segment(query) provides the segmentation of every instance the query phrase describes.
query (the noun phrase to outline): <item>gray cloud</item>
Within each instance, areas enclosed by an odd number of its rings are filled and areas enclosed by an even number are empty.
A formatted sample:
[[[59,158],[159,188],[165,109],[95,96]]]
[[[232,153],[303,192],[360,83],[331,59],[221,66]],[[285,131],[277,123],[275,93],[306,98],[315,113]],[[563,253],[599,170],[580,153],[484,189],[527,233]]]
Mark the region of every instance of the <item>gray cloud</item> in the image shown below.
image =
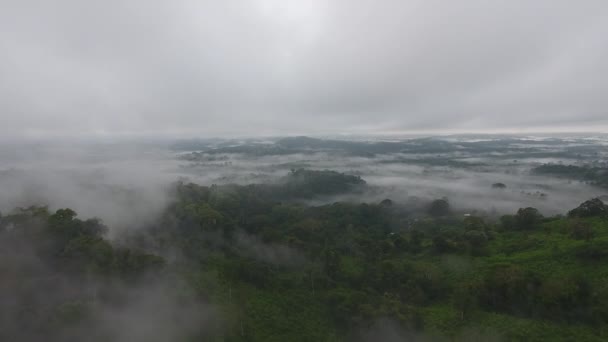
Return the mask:
[[[95,3],[72,0],[47,1],[25,0],[4,0],[0,6],[0,133],[13,136],[128,134],[246,134],[370,132],[425,130],[505,130],[582,129],[605,130],[608,125],[606,117],[608,78],[608,4],[604,1],[489,1],[473,0],[447,3],[438,1],[307,0],[287,2],[276,0],[151,2],[143,1],[108,1]]]

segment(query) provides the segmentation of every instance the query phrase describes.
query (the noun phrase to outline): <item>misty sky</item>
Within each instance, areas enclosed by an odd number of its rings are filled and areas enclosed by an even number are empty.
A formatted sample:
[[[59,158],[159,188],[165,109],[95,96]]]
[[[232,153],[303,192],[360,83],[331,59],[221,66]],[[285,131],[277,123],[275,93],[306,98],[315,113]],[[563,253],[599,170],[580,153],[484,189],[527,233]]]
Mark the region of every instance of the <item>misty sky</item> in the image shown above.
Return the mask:
[[[575,130],[608,131],[608,1],[539,0],[471,1],[346,0],[164,1],[0,0],[0,135],[20,137],[152,134],[177,135],[252,135],[409,132],[435,131],[439,132]]]

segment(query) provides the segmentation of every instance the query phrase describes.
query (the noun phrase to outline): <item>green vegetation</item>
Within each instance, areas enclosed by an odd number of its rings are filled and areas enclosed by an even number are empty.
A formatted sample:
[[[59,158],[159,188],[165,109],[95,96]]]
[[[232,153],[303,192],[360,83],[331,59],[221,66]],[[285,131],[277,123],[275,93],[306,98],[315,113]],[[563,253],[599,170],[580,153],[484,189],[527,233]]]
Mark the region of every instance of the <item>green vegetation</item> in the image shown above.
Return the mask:
[[[414,214],[388,199],[378,203],[336,203],[314,207],[293,200],[350,191],[366,184],[361,178],[330,171],[293,170],[280,184],[205,186],[182,183],[175,185],[175,201],[153,227],[130,233],[122,243],[130,248],[118,247],[103,238],[105,229],[98,220],[78,220],[74,212],[65,208],[52,214],[45,208],[21,209],[0,218],[0,235],[4,246],[27,246],[46,265],[43,270],[20,263],[2,263],[17,267],[9,271],[3,266],[3,279],[11,279],[9,289],[21,300],[13,304],[23,313],[23,326],[10,330],[0,329],[1,340],[16,340],[24,329],[57,340],[88,322],[99,304],[119,300],[118,283],[128,286],[142,279],[176,277],[184,280],[188,291],[174,291],[191,302],[212,303],[223,328],[211,333],[207,324],[182,340],[265,341],[349,341],[372,335],[384,321],[421,340],[600,341],[608,339],[608,221],[605,205],[598,199],[587,201],[564,217],[544,217],[534,208],[523,208],[494,222],[482,217],[457,215],[451,211],[447,199],[430,202],[426,212]],[[78,293],[51,301],[36,301],[40,288],[35,285],[47,272],[81,280]],[[90,279],[96,279],[96,295],[89,292]],[[156,255],[173,255],[181,255],[169,261]]]
[[[119,303],[125,298],[124,288],[133,286],[147,277],[159,277],[165,266],[163,258],[140,250],[114,246],[102,237],[106,229],[98,220],[91,219],[83,221],[76,218],[76,213],[69,209],[61,209],[51,214],[45,206],[17,209],[11,214],[0,217],[0,274],[2,279],[0,297],[2,305],[0,320],[0,341],[75,341],[80,340],[101,341],[112,340],[113,335],[97,326],[101,313],[93,310],[103,304]],[[90,329],[90,333],[83,335],[75,335],[79,329]]]

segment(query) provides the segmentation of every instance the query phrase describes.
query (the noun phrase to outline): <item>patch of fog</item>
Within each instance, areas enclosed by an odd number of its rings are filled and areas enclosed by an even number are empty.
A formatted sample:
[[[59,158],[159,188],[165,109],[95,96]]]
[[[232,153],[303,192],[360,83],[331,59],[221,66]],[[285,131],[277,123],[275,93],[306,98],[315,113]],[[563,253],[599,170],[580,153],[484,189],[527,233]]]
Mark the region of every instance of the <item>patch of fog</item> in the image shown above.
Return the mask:
[[[17,206],[48,205],[51,210],[66,207],[72,208],[82,217],[98,217],[114,229],[121,229],[140,226],[153,222],[170,201],[169,192],[170,184],[179,178],[177,163],[171,156],[160,150],[134,148],[130,146],[94,147],[53,146],[34,149],[26,149],[15,158],[0,160],[0,210],[7,211]]]
[[[239,230],[236,235],[235,243],[237,248],[237,251],[240,255],[276,265],[287,266],[295,266],[302,265],[305,261],[305,257],[298,251],[286,245],[264,242],[260,240],[257,236],[248,234]]]
[[[377,194],[374,200],[379,201],[384,197],[399,201],[404,201],[409,197],[416,197],[428,200],[445,197],[449,199],[452,206],[458,210],[476,210],[495,211],[499,213],[512,213],[519,208],[530,206],[535,207],[545,214],[562,214],[591,197],[597,197],[607,192],[584,184],[522,174],[486,173],[452,170],[448,172],[436,172],[418,173],[412,171],[390,176],[385,174],[365,177],[370,185],[380,185],[386,192]],[[507,189],[494,189],[490,186],[498,181],[507,185]]]
[[[571,182],[561,179],[531,175],[529,171],[533,165],[550,162],[569,164],[572,160],[556,158],[501,159],[499,155],[472,155],[467,152],[431,154],[398,153],[377,155],[373,157],[355,157],[339,152],[318,152],[283,155],[257,156],[238,154],[205,155],[198,161],[188,161],[167,149],[152,145],[124,144],[7,146],[0,147],[0,211],[7,211],[17,206],[49,205],[51,210],[68,206],[79,213],[80,217],[99,217],[114,231],[143,226],[153,222],[172,200],[170,188],[175,181],[183,179],[203,185],[235,183],[242,184],[273,182],[286,175],[289,170],[298,168],[327,169],[359,175],[374,189],[363,196],[343,196],[315,201],[316,204],[338,200],[347,200],[376,202],[386,198],[410,204],[413,197],[425,200],[447,197],[453,207],[463,211],[477,209],[511,214],[520,207],[535,206],[546,215],[563,213],[592,197],[605,195],[608,191],[577,182]],[[464,162],[484,164],[480,166],[451,167],[426,165],[415,160],[424,158],[447,159]],[[490,186],[497,182],[507,184],[506,190],[494,189]]]
[[[122,282],[94,276],[79,277],[58,272],[53,263],[40,255],[29,239],[19,235],[3,234],[0,238],[0,267],[4,278],[0,286],[0,325],[3,336],[13,336],[15,341],[115,341],[119,342],[136,341],[181,341],[195,333],[212,335],[220,330],[222,323],[219,312],[216,307],[198,298],[179,278],[173,274],[166,273],[161,277],[148,274],[142,282]],[[50,323],[43,318],[57,319],[68,310],[81,309],[85,312],[77,323],[64,330],[55,331],[59,336],[50,337],[40,325]],[[115,300],[98,300],[104,288],[106,297],[110,292]]]
[[[567,158],[543,158],[523,157],[525,158],[521,158],[517,159],[518,163],[523,164],[537,165],[546,164],[576,164],[580,162],[581,161],[577,159]]]
[[[459,168],[429,166],[404,163],[385,163],[398,160],[404,154],[379,155],[374,158],[356,157],[349,157],[342,154],[317,153],[313,154],[296,154],[255,158],[239,155],[229,155],[232,164],[220,169],[202,164],[195,165],[196,172],[210,176],[209,182],[247,184],[258,180],[271,181],[285,175],[286,171],[300,163],[311,169],[327,169],[360,175],[375,189],[362,197],[359,193],[354,196],[347,195],[314,200],[312,204],[322,204],[340,200],[364,201],[375,202],[388,198],[405,203],[413,197],[428,201],[446,196],[456,210],[476,210],[493,211],[501,214],[514,212],[521,207],[534,206],[547,215],[561,214],[590,198],[606,194],[605,190],[593,187],[582,183],[549,177],[531,175],[529,171],[533,164],[558,160],[550,158],[540,160],[527,159],[521,162],[498,163],[490,158],[477,158],[476,161],[491,164],[487,167]],[[492,184],[499,182],[507,185],[507,189],[493,189]]]

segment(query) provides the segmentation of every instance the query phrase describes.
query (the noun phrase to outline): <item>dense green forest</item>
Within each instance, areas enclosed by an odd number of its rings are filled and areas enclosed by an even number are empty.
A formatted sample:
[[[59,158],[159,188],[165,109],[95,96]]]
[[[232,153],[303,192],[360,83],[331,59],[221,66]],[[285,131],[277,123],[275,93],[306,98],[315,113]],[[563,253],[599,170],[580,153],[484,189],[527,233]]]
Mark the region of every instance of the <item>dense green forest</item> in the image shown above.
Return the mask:
[[[331,171],[292,170],[281,182],[270,184],[204,186],[181,182],[174,185],[173,202],[153,226],[126,232],[109,242],[104,225],[96,219],[82,220],[70,208],[51,212],[45,207],[20,208],[0,216],[1,295],[0,340],[13,341],[43,340],[52,341],[168,340],[197,341],[360,341],[383,340],[458,341],[605,341],[608,337],[608,207],[598,199],[591,199],[577,208],[564,208],[565,216],[545,217],[535,208],[524,208],[498,219],[460,213],[451,209],[449,199],[438,199],[426,205],[425,210],[414,210],[387,198],[379,203],[337,203],[315,206],[302,200],[346,192],[356,192],[367,184],[361,178]],[[171,336],[118,335],[113,325],[133,302],[133,292],[150,293],[150,287],[161,288],[144,299],[151,304],[132,314],[141,316],[140,324],[166,324]],[[173,310],[164,316],[150,315],[150,311],[162,311],[169,302]]]

